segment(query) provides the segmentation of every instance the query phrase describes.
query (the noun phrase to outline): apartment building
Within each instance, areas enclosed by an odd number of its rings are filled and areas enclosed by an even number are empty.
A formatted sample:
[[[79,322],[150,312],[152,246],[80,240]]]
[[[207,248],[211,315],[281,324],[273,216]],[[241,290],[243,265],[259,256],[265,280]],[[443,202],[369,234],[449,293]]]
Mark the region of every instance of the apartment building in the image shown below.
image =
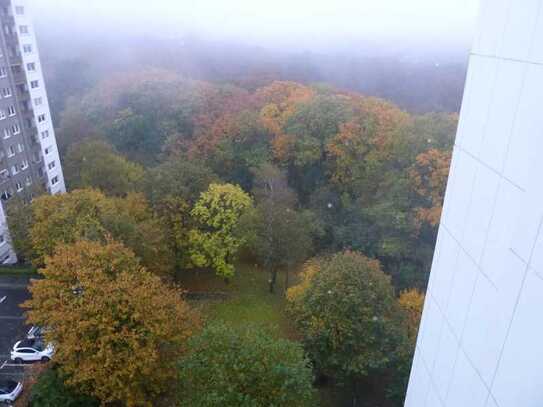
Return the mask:
[[[24,202],[29,202],[35,192],[40,189],[52,194],[65,193],[65,185],[42,71],[36,39],[26,0],[0,0],[0,197],[0,264],[9,264],[17,261],[16,254],[11,246],[5,213],[5,203],[17,196]]]
[[[543,305],[543,115],[543,0],[482,0],[478,31],[471,54],[464,96],[443,212],[406,401],[406,407],[538,407],[543,405],[543,325],[539,319]]]

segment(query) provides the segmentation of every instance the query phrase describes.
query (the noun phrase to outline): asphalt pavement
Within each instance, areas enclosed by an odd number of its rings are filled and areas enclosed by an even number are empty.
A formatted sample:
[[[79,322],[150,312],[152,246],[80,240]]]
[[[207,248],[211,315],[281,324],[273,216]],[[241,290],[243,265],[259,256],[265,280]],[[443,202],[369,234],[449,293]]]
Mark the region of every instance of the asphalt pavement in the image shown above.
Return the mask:
[[[18,306],[30,297],[27,287],[29,281],[29,277],[20,277],[0,276],[0,378],[10,378],[16,380],[21,380],[24,374],[24,366],[18,366],[13,364],[10,360],[10,352],[15,342],[24,338],[28,328],[25,324],[24,311]]]

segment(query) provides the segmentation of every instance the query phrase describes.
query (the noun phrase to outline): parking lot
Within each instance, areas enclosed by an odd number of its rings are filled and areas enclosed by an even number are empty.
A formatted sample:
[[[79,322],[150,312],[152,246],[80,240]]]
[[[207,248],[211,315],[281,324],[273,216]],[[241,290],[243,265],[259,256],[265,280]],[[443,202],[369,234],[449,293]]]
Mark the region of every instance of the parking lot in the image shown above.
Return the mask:
[[[23,338],[27,330],[24,319],[23,312],[19,305],[29,298],[29,293],[27,289],[28,277],[20,277],[0,276],[0,378],[11,378],[17,380],[21,380],[24,373],[24,366],[18,366],[13,364],[10,360],[10,351],[14,343]]]

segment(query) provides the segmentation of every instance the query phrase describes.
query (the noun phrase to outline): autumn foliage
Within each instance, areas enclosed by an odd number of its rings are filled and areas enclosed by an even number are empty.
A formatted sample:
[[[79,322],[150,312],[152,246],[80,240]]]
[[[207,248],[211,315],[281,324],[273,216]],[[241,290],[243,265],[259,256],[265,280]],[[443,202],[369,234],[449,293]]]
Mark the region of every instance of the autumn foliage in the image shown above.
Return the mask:
[[[23,305],[28,311],[28,322],[51,328],[45,338],[56,346],[55,362],[60,364],[62,372],[66,375],[68,384],[95,396],[104,402],[123,401],[127,406],[150,405],[153,397],[167,390],[169,381],[174,378],[176,360],[186,351],[186,342],[198,326],[198,317],[181,298],[182,291],[165,285],[159,279],[141,266],[132,251],[115,242],[101,243],[81,240],[71,244],[59,244],[52,255],[45,258],[45,267],[39,271],[45,278],[33,281],[30,287],[32,298]]]

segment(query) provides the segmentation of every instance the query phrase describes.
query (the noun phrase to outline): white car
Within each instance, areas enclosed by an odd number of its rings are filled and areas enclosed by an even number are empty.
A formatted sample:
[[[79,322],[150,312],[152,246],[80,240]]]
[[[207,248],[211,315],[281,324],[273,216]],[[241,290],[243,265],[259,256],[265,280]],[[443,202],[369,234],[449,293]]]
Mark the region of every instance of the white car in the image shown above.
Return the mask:
[[[15,401],[22,391],[23,387],[22,384],[12,380],[0,380],[0,403],[9,403]]]
[[[26,339],[16,343],[11,352],[11,359],[17,363],[39,361],[45,362],[50,361],[54,353],[54,348],[52,344],[45,345],[40,339]]]

